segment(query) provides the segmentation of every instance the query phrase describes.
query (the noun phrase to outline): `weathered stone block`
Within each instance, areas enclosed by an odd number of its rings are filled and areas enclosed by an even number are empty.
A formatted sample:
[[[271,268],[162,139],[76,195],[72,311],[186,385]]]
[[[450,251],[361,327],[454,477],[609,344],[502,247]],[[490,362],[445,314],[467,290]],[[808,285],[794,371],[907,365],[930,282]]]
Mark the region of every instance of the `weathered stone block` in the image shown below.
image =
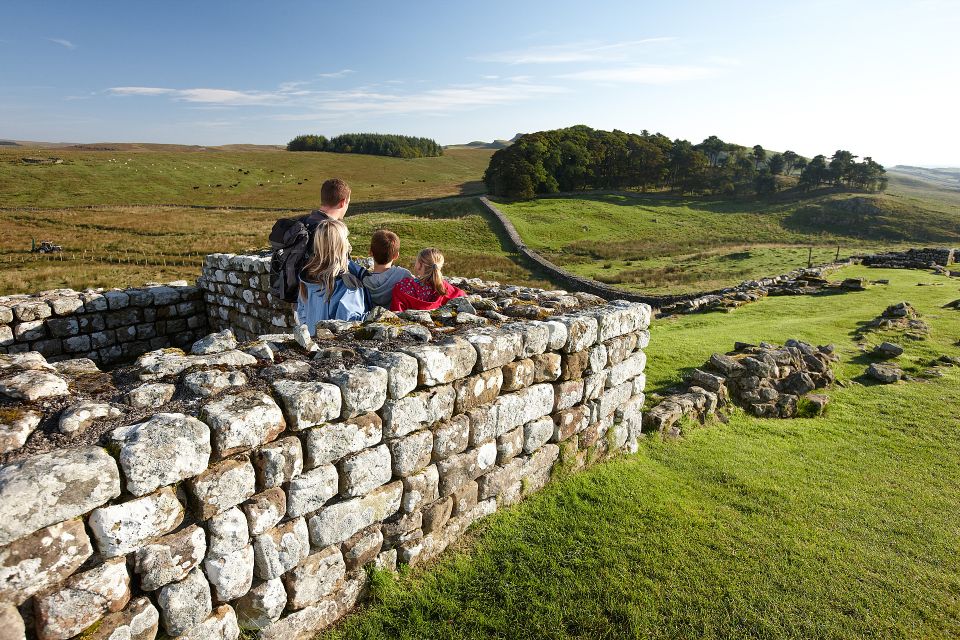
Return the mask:
[[[300,382],[292,380],[278,380],[273,383],[272,387],[280,402],[289,428],[295,431],[301,430],[336,419],[340,416],[342,408],[342,397],[339,389],[336,385],[320,382]]]
[[[320,631],[330,626],[355,606],[363,593],[367,575],[361,570],[347,576],[339,589],[319,603],[294,612],[266,627],[260,631],[260,640],[310,640]]]
[[[598,405],[599,417],[603,418],[613,413],[619,407],[623,404],[633,395],[631,382],[628,381],[613,387],[604,392],[597,401]]]
[[[230,459],[211,466],[204,472],[188,481],[188,487],[195,503],[196,510],[201,519],[205,520],[241,503],[255,493],[255,476],[252,465],[248,457],[244,456],[238,459]]]
[[[324,464],[297,476],[290,481],[287,491],[287,516],[292,517],[298,517],[320,509],[328,500],[338,493],[338,476],[336,468],[331,464]]]
[[[384,437],[389,438],[401,437],[430,424],[451,418],[454,410],[456,394],[452,386],[447,385],[412,394],[399,400],[391,400],[386,402],[381,412],[383,417]]]
[[[456,398],[454,406],[454,413],[463,413],[477,406],[491,402],[499,395],[503,382],[503,375],[500,368],[496,368],[458,380],[453,383],[453,388],[456,394]]]
[[[524,431],[523,427],[518,427],[497,437],[497,460],[498,464],[503,464],[520,453],[522,451],[524,438]]]
[[[255,567],[255,573],[258,578],[265,580],[271,580],[278,577],[296,566],[309,554],[310,548],[309,534],[306,522],[302,517],[283,523],[255,538],[253,542]]]
[[[598,324],[596,318],[588,315],[567,315],[550,319],[559,322],[567,328],[567,340],[561,349],[565,353],[571,353],[583,351],[597,342],[598,334]]]
[[[253,459],[258,485],[262,489],[277,487],[300,474],[303,468],[303,457],[301,441],[293,435],[265,445],[255,452]]]
[[[244,515],[239,508],[231,508],[207,520],[208,555],[215,556],[224,555],[241,548],[247,544],[249,540],[248,524]]]
[[[476,368],[483,371],[503,366],[517,358],[523,348],[522,335],[518,330],[506,325],[499,330],[483,329],[476,330],[466,333],[464,337],[473,346],[477,353],[477,359]]]
[[[451,516],[462,516],[470,512],[476,507],[478,500],[478,483],[471,480],[463,485],[451,494],[453,501]]]
[[[224,604],[212,612],[210,616],[198,624],[185,631],[183,635],[179,636],[179,640],[238,640],[240,632],[235,611],[230,605]]]
[[[101,555],[106,558],[121,556],[136,550],[152,539],[174,530],[183,520],[184,510],[172,488],[164,487],[155,493],[119,504],[97,508],[90,514],[88,522]]]
[[[606,384],[609,377],[609,369],[585,376],[583,380],[584,385],[583,402],[586,402],[598,399],[606,388]]]
[[[383,544],[383,536],[380,526],[375,524],[355,534],[341,545],[341,549],[347,573],[362,567],[375,559],[380,552]]]
[[[387,390],[388,374],[385,369],[373,366],[357,366],[350,369],[335,371],[328,376],[328,380],[340,388],[343,401],[341,415],[344,419],[354,417],[364,413],[379,410],[387,399]]]
[[[534,366],[534,378],[533,383],[550,382],[558,379],[562,372],[560,354],[554,353],[544,353],[542,354],[534,355],[532,359]]]
[[[470,420],[468,416],[463,414],[454,416],[450,420],[439,424],[433,431],[433,460],[442,460],[454,454],[464,451],[468,446],[470,434]]]
[[[66,317],[62,318],[51,318],[46,323],[51,336],[59,338],[74,336],[79,333],[79,324],[77,319],[72,317]]]
[[[21,409],[8,409],[7,413],[0,421],[0,454],[18,449],[24,445],[29,437],[36,429],[42,418],[42,414],[37,411]]]
[[[244,629],[256,630],[267,627],[270,623],[279,619],[287,604],[287,594],[280,577],[274,579],[260,582],[253,585],[251,589],[234,604],[239,626]]]
[[[557,383],[553,385],[554,391],[554,405],[551,411],[556,411],[569,408],[579,403],[583,400],[584,392],[584,380],[568,380],[568,381]]]
[[[387,445],[380,445],[344,457],[337,465],[340,472],[339,493],[345,497],[353,497],[363,495],[371,490],[388,482],[392,476],[391,469],[391,453]]]
[[[450,519],[453,507],[454,499],[448,496],[448,497],[435,502],[423,510],[422,527],[424,534],[429,534],[442,529]]]
[[[309,520],[311,543],[317,547],[324,547],[344,541],[360,530],[378,521],[382,521],[394,513],[400,508],[403,485],[399,480],[374,490],[364,497],[355,498],[327,506]]]
[[[512,487],[519,484],[524,474],[527,462],[526,458],[516,458],[503,465],[496,466],[477,479],[478,485],[478,500],[483,500],[501,495]]]
[[[555,426],[552,418],[548,416],[535,420],[531,421],[523,425],[523,433],[522,450],[524,454],[529,454],[540,448],[550,440],[554,433]]]
[[[66,381],[58,375],[45,371],[27,370],[6,378],[0,379],[0,397],[4,396],[14,400],[21,400],[33,403],[46,399],[64,396],[69,394],[69,389]]]
[[[254,552],[251,544],[222,556],[208,556],[203,564],[203,568],[217,601],[224,602],[239,598],[250,590],[252,584],[254,569]]]
[[[191,525],[183,530],[164,536],[136,550],[134,568],[135,573],[139,575],[141,590],[152,591],[172,582],[181,580],[204,559],[206,551],[205,531],[197,525]]]
[[[179,636],[205,620],[212,611],[212,603],[210,587],[202,572],[199,568],[194,568],[185,579],[165,586],[160,590],[157,599],[161,614],[161,621],[166,632],[171,636]]]
[[[499,434],[497,424],[499,403],[494,403],[480,406],[468,411],[466,415],[469,421],[470,435],[469,446],[476,447],[493,440]]]
[[[344,456],[376,445],[382,440],[383,426],[381,418],[375,413],[367,413],[345,421],[318,426],[307,430],[305,434],[306,468],[311,468],[338,460]]]
[[[315,604],[333,591],[346,574],[346,566],[340,550],[337,546],[331,545],[307,557],[293,570],[283,575],[282,579],[287,589],[289,607],[296,610]]]
[[[97,447],[82,447],[75,449],[58,450],[35,456],[0,467],[0,545],[4,545],[44,527],[81,515],[120,495],[120,480],[117,465],[104,449]]]
[[[102,619],[93,630],[89,629],[82,635],[83,640],[154,640],[158,631],[159,621],[159,612],[149,599],[144,596],[131,600],[127,607],[121,611],[109,614]]]
[[[502,391],[507,392],[517,391],[534,383],[535,373],[535,366],[532,359],[525,359],[513,362],[506,365],[502,368],[503,376],[503,384]]]
[[[403,487],[403,493],[401,505],[403,512],[412,513],[416,511],[423,505],[434,501],[439,498],[439,473],[436,465],[430,465],[420,472],[406,477],[402,479]]]
[[[589,423],[590,413],[588,408],[583,405],[560,411],[553,415],[554,429],[551,439],[554,442],[560,442],[581,431],[586,428]]]
[[[131,596],[129,575],[123,559],[116,559],[100,565],[88,571],[72,576],[59,588],[36,599],[34,609],[37,626],[37,635],[42,640],[65,640],[79,633],[99,620],[108,613],[120,611],[129,601]]]
[[[419,385],[432,386],[449,383],[455,380],[469,375],[477,362],[477,352],[470,343],[461,338],[452,337],[436,343],[404,348],[404,352],[416,358],[419,363],[419,376],[418,381]]]
[[[430,464],[433,450],[433,434],[428,430],[421,430],[404,437],[388,441],[392,462],[392,470],[394,475],[401,477],[410,475],[425,468]],[[386,479],[389,480],[389,473]]]
[[[220,353],[231,350],[236,349],[238,343],[231,329],[226,329],[216,333],[212,333],[193,343],[191,353],[195,355],[202,355]]]
[[[396,399],[404,397],[415,389],[418,383],[419,365],[417,359],[410,355],[399,352],[383,352],[375,350],[368,350],[361,353],[367,364],[385,369],[388,373],[387,392],[389,398]]]
[[[246,385],[248,380],[245,374],[239,371],[206,370],[188,373],[183,378],[183,385],[191,394],[202,397],[214,396],[227,389]]]
[[[554,465],[559,457],[559,447],[554,444],[547,444],[531,455],[526,464],[524,471],[523,495],[529,495],[543,488],[550,481],[550,475]]]
[[[623,361],[615,365],[610,368],[607,383],[607,388],[612,388],[624,383],[643,372],[646,364],[646,356],[644,352],[640,351],[634,353]]]
[[[286,424],[279,406],[268,394],[251,390],[235,394],[227,395],[204,405],[200,414],[201,419],[210,426],[214,451],[221,457],[225,457],[250,450],[274,439],[284,430]]]
[[[160,407],[171,400],[176,390],[175,385],[164,383],[148,383],[139,386],[133,389],[126,395],[126,403],[135,408],[145,408]]]
[[[461,454],[457,454],[437,463],[440,480],[439,489],[441,497],[449,495],[467,482],[474,480],[495,464],[497,453],[495,442],[488,442],[475,449],[469,450]]]
[[[19,322],[36,321],[49,317],[53,314],[50,306],[45,300],[28,300],[13,305],[12,310],[14,315]]]
[[[554,402],[554,387],[549,384],[538,384],[509,395],[502,396],[493,404],[497,409],[497,436],[516,427],[551,413]]]
[[[601,371],[607,366],[608,358],[607,350],[605,345],[601,343],[593,346],[588,349],[589,370],[595,373]]]
[[[35,594],[65,579],[80,567],[92,554],[92,547],[81,520],[71,520],[44,528],[0,548],[0,602],[11,602],[18,606]]]
[[[110,438],[120,446],[119,459],[124,476],[126,489],[135,496],[142,496],[159,488],[199,474],[207,468],[211,452],[210,433],[207,425],[192,417],[178,413],[159,413],[144,422],[115,429],[110,434]]]
[[[571,353],[566,353],[562,356],[561,363],[561,371],[560,380],[565,381],[570,380],[574,380],[582,378],[589,365],[589,352],[585,350]]]
[[[280,487],[274,487],[254,496],[240,506],[246,517],[251,536],[256,536],[261,534],[278,524],[286,512],[286,495]]]

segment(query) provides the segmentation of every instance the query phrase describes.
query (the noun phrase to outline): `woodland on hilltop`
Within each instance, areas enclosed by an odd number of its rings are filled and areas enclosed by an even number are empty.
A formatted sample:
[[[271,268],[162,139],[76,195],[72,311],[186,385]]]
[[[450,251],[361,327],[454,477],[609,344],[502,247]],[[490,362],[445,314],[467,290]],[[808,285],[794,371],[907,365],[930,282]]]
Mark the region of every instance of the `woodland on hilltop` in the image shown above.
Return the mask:
[[[484,176],[485,185],[493,195],[517,199],[528,199],[540,194],[598,189],[672,190],[681,194],[696,193],[730,196],[773,193],[789,183],[804,191],[827,184],[869,191],[883,191],[887,182],[884,167],[867,157],[860,163],[850,151],[837,150],[830,159],[820,154],[809,160],[792,151],[770,154],[759,145],[749,148],[711,136],[699,144],[645,131],[637,135],[615,130],[610,132],[579,125],[568,128],[524,134],[508,147],[494,152]],[[798,173],[799,179],[787,179]]]
[[[363,133],[341,135],[328,139],[324,136],[309,134],[296,136],[287,145],[287,151],[321,151],[339,153],[351,153],[406,158],[434,157],[443,155],[443,148],[435,141],[428,138],[389,134]]]

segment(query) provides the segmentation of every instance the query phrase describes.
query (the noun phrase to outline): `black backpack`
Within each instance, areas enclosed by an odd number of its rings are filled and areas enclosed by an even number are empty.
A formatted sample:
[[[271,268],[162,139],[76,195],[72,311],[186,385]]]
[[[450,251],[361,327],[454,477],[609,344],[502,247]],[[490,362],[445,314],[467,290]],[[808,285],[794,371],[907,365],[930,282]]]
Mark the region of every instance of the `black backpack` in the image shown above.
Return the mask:
[[[313,232],[317,226],[316,222],[307,222],[309,215],[277,220],[270,233],[269,237],[272,253],[270,268],[270,292],[273,297],[289,303],[296,303],[299,292],[299,273],[309,257]]]

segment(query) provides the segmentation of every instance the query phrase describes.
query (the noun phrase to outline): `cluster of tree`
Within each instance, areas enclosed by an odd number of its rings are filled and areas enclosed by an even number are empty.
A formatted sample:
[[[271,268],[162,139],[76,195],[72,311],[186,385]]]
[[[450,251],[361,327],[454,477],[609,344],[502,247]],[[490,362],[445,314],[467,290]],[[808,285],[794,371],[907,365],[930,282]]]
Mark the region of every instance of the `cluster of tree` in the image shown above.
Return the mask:
[[[705,193],[735,195],[750,193],[765,194],[775,192],[781,182],[776,176],[800,173],[799,185],[803,188],[828,182],[866,189],[883,189],[886,183],[883,167],[868,158],[858,165],[848,151],[838,151],[833,158],[842,157],[837,166],[839,173],[811,174],[810,168],[820,156],[809,162],[791,150],[769,156],[760,145],[749,148],[726,142],[713,135],[696,145],[686,140],[673,140],[659,133],[652,134],[645,130],[638,135],[615,130],[610,132],[579,125],[568,128],[521,135],[511,146],[494,153],[483,178],[492,195],[523,199],[542,194],[590,189],[670,189],[682,193]]]
[[[291,140],[286,147],[288,151],[321,151],[341,153],[354,153],[406,158],[434,157],[442,155],[443,149],[436,141],[426,138],[390,134],[359,133],[355,134],[343,134],[329,139],[321,135],[300,135]]]

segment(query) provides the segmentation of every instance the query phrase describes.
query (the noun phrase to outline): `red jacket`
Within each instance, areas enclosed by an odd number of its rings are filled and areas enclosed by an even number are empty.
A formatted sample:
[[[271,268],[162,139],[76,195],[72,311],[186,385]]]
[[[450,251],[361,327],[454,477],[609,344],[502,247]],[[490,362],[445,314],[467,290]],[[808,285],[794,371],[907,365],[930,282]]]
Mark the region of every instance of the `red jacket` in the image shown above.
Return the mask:
[[[445,293],[441,295],[428,285],[424,285],[414,278],[404,278],[395,285],[392,291],[392,300],[390,310],[396,312],[410,309],[415,310],[431,310],[439,308],[452,299],[466,295],[464,291],[444,281],[446,289]]]

